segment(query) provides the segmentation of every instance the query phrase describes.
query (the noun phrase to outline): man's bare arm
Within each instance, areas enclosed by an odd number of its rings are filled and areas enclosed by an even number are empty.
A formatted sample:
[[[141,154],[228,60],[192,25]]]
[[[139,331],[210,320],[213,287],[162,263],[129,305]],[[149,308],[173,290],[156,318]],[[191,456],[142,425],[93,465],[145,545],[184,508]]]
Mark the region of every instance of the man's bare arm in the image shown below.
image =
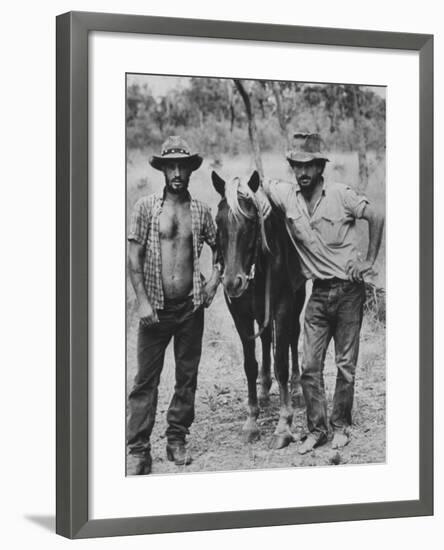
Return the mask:
[[[384,213],[380,209],[368,204],[365,207],[362,217],[364,219],[368,222],[369,228],[369,244],[366,259],[363,261],[357,261],[350,265],[348,271],[348,275],[351,280],[358,281],[362,279],[365,274],[371,271],[378,255],[382,239],[385,218]]]
[[[369,225],[369,243],[367,257],[366,259],[373,265],[378,255],[382,239],[383,231],[385,220],[385,215],[381,210],[370,205],[366,205],[363,215],[363,218],[367,220]]]
[[[212,250],[212,260],[213,268],[212,273],[204,288],[204,303],[207,308],[210,305],[216,293],[221,278],[220,275],[220,267],[218,263],[218,256],[217,249],[215,246]]]
[[[138,301],[140,322],[144,326],[148,326],[158,322],[157,312],[153,308],[150,303],[146,294],[144,283],[143,273],[144,247],[135,241],[129,241],[128,254],[128,263],[130,278],[133,287]]]

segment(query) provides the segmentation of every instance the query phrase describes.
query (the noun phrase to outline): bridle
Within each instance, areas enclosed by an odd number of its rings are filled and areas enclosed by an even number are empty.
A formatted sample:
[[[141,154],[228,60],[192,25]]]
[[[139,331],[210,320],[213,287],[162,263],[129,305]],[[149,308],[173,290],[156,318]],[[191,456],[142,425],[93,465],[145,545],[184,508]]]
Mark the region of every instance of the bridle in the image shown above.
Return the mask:
[[[249,283],[254,280],[256,272],[256,265],[259,252],[259,249],[261,245],[260,223],[259,216],[257,216],[255,227],[255,242],[253,252],[253,259],[249,273],[246,278],[247,282],[248,282],[247,286],[245,290],[247,290]]]
[[[244,279],[248,282],[242,294],[248,290],[250,282],[254,280],[256,273],[256,267],[259,250],[261,243],[260,223],[259,216],[256,216],[255,230],[254,241],[254,246],[251,266],[249,272]],[[231,301],[230,297],[229,297],[224,288],[224,291],[228,300]],[[223,272],[221,278],[222,282],[224,278]],[[251,219],[248,215],[247,217]]]
[[[271,289],[271,258],[268,254],[265,261],[266,263],[265,286],[265,303],[264,322],[259,328],[257,332],[252,335],[247,337],[249,339],[255,339],[260,336],[267,327],[270,321]],[[256,228],[256,234],[254,254],[254,260],[251,267],[250,273],[247,277],[248,284],[252,281],[254,282],[258,252],[261,245],[261,236],[260,219],[258,213]],[[255,294],[253,290],[253,301],[255,298]]]
[[[256,333],[246,337],[249,339],[254,339],[260,336],[267,327],[270,321],[271,289],[271,259],[269,256],[266,261],[265,290],[265,308],[264,321],[262,325]],[[261,223],[259,211],[258,211],[256,216],[255,231],[255,240],[253,254],[253,260],[248,274],[246,277],[247,284],[242,295],[248,290],[250,283],[254,284],[256,273],[256,266],[260,248],[262,244],[261,229],[260,225]],[[224,292],[227,299],[231,304],[231,299],[227,293],[224,286]],[[254,301],[255,294],[253,290],[253,299]],[[257,210],[259,208],[255,205]],[[223,280],[223,274],[222,276],[222,282]]]

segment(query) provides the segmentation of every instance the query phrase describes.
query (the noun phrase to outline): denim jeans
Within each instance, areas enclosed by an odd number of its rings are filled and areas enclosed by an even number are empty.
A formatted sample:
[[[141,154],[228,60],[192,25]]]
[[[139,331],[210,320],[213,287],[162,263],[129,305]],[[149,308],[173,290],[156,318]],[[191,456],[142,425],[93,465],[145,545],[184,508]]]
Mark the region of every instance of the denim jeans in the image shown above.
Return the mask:
[[[174,349],[176,382],[172,399],[167,414],[168,427],[166,433],[169,442],[184,440],[194,419],[194,408],[198,369],[201,353],[204,318],[203,306],[193,312],[193,301],[191,296],[178,303],[166,303],[164,310],[157,310],[159,323],[149,327],[139,326],[137,349],[138,359],[138,369],[133,388],[128,398],[127,444],[130,454],[141,455],[150,450],[150,437],[154,425],[158,398],[158,387],[164,362],[165,351],[172,337],[174,337]]]
[[[301,382],[307,409],[307,418],[308,430],[319,438],[325,438],[328,432],[327,419],[327,406],[323,374],[325,357],[330,340],[333,338],[335,346],[335,356],[337,371],[336,384],[330,423],[333,429],[345,429],[352,424],[352,412],[356,366],[358,358],[360,333],[365,297],[365,287],[363,282],[353,282],[334,279],[330,280],[315,280],[312,294],[307,305],[305,315],[303,356]]]

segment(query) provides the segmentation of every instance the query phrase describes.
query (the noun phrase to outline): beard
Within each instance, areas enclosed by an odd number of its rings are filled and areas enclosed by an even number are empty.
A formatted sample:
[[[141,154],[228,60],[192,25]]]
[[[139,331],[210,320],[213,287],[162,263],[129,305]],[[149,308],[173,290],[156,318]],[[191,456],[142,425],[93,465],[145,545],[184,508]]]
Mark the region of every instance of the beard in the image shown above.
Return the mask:
[[[298,180],[299,185],[306,186],[310,185],[312,183],[313,179],[314,178],[308,177],[300,177]]]
[[[306,176],[307,175],[297,178],[298,183],[301,188],[308,188],[313,187],[322,180],[322,176],[320,175],[316,175],[312,176],[314,177]]]
[[[168,192],[177,195],[183,194],[188,192],[188,187],[189,183],[188,181],[180,180],[174,180],[172,181],[167,183],[166,187]]]

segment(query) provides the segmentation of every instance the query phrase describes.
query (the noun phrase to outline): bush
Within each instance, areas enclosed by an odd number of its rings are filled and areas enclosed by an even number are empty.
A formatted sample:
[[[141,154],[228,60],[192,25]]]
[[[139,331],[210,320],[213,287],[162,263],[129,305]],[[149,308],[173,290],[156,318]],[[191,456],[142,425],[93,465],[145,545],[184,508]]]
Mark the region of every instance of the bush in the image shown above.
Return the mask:
[[[374,283],[365,282],[366,299],[364,306],[364,314],[368,317],[370,321],[378,325],[381,325],[385,327],[386,321],[386,292],[384,288],[378,287]]]

